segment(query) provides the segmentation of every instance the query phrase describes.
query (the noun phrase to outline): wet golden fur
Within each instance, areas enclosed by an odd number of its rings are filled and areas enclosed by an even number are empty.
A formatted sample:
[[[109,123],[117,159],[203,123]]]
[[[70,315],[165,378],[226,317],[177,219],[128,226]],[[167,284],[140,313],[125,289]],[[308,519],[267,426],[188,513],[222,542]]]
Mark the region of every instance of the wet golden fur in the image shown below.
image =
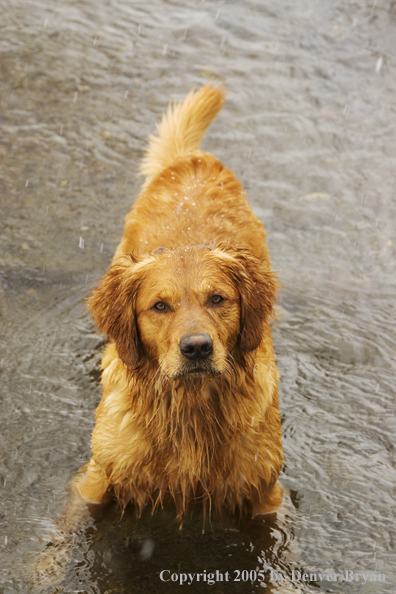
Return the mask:
[[[241,184],[213,155],[199,151],[199,143],[210,123],[223,105],[224,95],[222,88],[207,85],[195,93],[191,92],[182,104],[170,107],[150,144],[142,166],[146,179],[142,192],[126,219],[124,234],[111,266],[89,299],[89,307],[98,329],[110,338],[102,360],[103,397],[96,414],[96,424],[92,437],[92,458],[75,479],[74,487],[84,501],[100,503],[111,491],[123,506],[133,500],[140,509],[150,501],[156,505],[166,496],[174,498],[179,518],[183,518],[191,500],[201,499],[210,509],[249,510],[252,514],[273,510],[281,503],[282,491],[277,481],[283,461],[277,383],[278,378],[268,321],[271,315],[276,291],[276,281],[272,272],[263,225],[252,212]],[[209,335],[213,341],[213,354],[199,364],[184,357],[180,349],[181,337],[197,333]],[[158,302],[166,306],[163,312],[154,308]],[[214,295],[223,299],[219,304],[212,301]]]

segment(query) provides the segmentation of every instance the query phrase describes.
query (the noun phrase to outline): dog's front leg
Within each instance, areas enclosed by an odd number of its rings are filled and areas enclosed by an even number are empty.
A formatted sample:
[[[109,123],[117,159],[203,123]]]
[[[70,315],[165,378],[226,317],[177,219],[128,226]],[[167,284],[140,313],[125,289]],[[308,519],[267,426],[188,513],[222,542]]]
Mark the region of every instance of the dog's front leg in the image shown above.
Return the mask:
[[[36,560],[32,579],[33,585],[37,588],[50,585],[54,586],[60,584],[64,578],[67,566],[72,558],[73,549],[78,545],[98,507],[112,498],[108,493],[109,482],[105,473],[99,470],[92,458],[77,474],[65,491],[63,508],[61,514],[56,518],[51,536],[51,540],[47,545],[45,550],[40,553]]]
[[[72,487],[80,494],[81,499],[87,503],[98,504],[108,501],[109,495],[108,496],[109,480],[104,470],[98,467],[93,457],[85,466],[83,466],[77,474],[72,483]]]

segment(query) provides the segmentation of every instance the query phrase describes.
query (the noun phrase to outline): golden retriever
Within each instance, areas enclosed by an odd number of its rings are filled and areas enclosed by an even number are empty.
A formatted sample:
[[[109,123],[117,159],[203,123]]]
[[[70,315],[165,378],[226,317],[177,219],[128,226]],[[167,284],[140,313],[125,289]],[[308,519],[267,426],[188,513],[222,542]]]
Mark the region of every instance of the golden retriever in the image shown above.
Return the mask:
[[[278,285],[270,264],[263,225],[252,212],[240,181],[211,154],[199,150],[200,140],[225,101],[223,87],[206,85],[196,92],[191,91],[181,104],[170,106],[148,148],[141,169],[147,181],[126,220],[124,234],[111,266],[87,301],[97,328],[110,339],[102,360],[103,397],[96,413],[96,424],[92,437],[92,457],[73,480],[68,508],[58,522],[53,544],[61,549],[61,541],[86,519],[85,503],[102,503],[113,494],[124,508],[132,500],[140,510],[150,501],[154,510],[166,497],[174,501],[180,524],[191,501],[202,501],[205,511],[259,514],[276,509],[282,501],[282,490],[277,481],[283,461],[277,384],[278,378],[269,324]],[[38,563],[39,570],[47,563],[52,551]]]
[[[233,513],[247,509],[253,514],[268,512],[278,507],[282,498],[282,490],[277,481],[283,461],[277,384],[278,376],[269,326],[277,285],[270,263],[263,225],[251,210],[240,181],[211,154],[199,150],[199,144],[207,128],[223,105],[224,88],[207,85],[196,92],[191,91],[182,103],[169,107],[150,143],[141,168],[146,180],[140,195],[126,219],[123,237],[110,267],[87,302],[97,328],[110,338],[102,360],[103,397],[96,414],[96,424],[92,437],[92,457],[73,484],[84,501],[100,503],[111,491],[123,506],[132,500],[140,509],[151,501],[156,507],[168,492],[174,501],[179,519],[183,518],[190,501],[198,499],[220,512],[224,505]]]

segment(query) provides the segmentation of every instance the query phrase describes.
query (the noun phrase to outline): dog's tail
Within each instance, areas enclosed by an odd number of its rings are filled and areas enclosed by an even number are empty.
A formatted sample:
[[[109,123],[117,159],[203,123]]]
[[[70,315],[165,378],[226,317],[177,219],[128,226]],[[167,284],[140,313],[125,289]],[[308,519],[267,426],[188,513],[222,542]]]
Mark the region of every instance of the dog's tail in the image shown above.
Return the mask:
[[[141,173],[146,177],[146,184],[150,182],[159,172],[170,165],[178,157],[198,149],[201,141],[208,127],[222,107],[225,99],[225,91],[222,85],[213,87],[209,83],[196,92],[192,89],[183,102],[169,106],[167,112],[163,117],[161,123],[157,125],[158,134],[150,136],[148,148],[140,168]]]

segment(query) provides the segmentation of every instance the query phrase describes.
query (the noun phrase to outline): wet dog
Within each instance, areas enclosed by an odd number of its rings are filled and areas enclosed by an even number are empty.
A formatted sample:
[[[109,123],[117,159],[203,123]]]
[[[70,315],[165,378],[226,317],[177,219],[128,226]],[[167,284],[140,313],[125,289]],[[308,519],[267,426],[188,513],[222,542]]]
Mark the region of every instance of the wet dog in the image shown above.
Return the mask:
[[[191,92],[181,104],[170,106],[149,146],[141,168],[145,181],[141,194],[126,218],[124,234],[110,267],[87,302],[97,328],[109,338],[102,362],[103,397],[96,413],[96,424],[92,437],[92,457],[72,482],[73,503],[67,513],[69,525],[78,522],[78,503],[100,503],[114,495],[123,507],[132,501],[141,509],[150,501],[154,508],[166,498],[173,500],[181,523],[191,501],[202,501],[205,509],[256,514],[275,510],[282,501],[282,490],[277,481],[283,461],[277,384],[278,378],[269,324],[278,285],[271,267],[263,225],[252,212],[241,184],[214,156],[199,149],[199,144],[207,128],[223,105],[223,88],[207,85],[196,92]]]
[[[97,329],[111,338],[102,361],[103,397],[96,414],[96,425],[92,437],[92,457],[74,484],[83,500],[100,503],[111,491],[123,506],[133,500],[141,509],[149,500],[156,506],[168,492],[175,502],[179,518],[183,518],[190,501],[198,498],[220,512],[224,505],[233,513],[246,508],[253,514],[269,512],[280,505],[282,491],[277,481],[283,461],[277,383],[278,378],[268,321],[272,311],[277,284],[271,268],[263,225],[252,212],[241,184],[214,156],[199,150],[199,142],[225,100],[222,88],[206,85],[197,92],[191,92],[181,104],[169,108],[150,143],[141,169],[146,179],[143,190],[126,219],[124,234],[110,268],[88,301]]]

